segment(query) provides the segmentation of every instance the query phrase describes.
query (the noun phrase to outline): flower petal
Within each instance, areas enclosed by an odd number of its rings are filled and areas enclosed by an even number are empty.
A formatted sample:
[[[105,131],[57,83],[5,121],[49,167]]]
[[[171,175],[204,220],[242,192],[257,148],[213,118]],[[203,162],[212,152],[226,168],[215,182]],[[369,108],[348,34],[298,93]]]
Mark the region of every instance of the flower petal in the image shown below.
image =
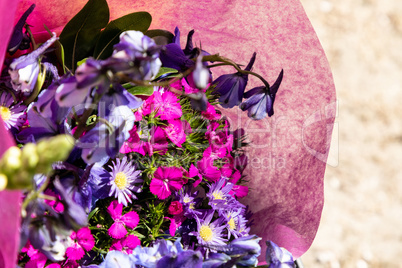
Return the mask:
[[[114,220],[119,219],[121,217],[123,205],[118,202],[117,200],[113,200],[107,209],[108,212]]]
[[[121,221],[128,227],[132,229],[136,227],[137,226],[139,222],[139,218],[138,214],[134,211],[130,211],[121,217]]]
[[[123,223],[121,222],[114,222],[110,228],[109,227],[108,233],[112,238],[119,239],[123,238],[127,233],[127,231]]]

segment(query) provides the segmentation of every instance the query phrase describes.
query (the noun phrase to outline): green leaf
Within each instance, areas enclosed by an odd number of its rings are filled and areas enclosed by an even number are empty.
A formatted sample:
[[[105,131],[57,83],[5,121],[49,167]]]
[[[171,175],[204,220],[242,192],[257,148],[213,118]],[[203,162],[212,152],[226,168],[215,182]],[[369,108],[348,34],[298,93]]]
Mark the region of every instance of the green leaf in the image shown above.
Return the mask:
[[[103,28],[108,24],[109,18],[109,9],[106,0],[89,0],[87,4],[70,20],[64,28],[60,36],[60,41],[64,47],[66,66],[73,71],[78,61],[86,57],[88,57],[93,50],[95,46],[101,30]]]
[[[95,59],[104,59],[108,57],[112,54],[113,50],[113,46],[119,42],[119,37],[122,32],[130,30],[134,30],[144,32],[148,29],[151,23],[152,19],[151,15],[147,12],[136,12],[124,16],[115,20],[111,21],[102,32],[98,41],[95,48],[94,55]]]
[[[157,29],[153,29],[155,30],[150,30],[145,33],[148,37],[153,38],[156,44],[161,45],[165,45],[172,42],[172,40],[174,36],[171,32],[165,30]]]
[[[162,76],[163,75],[170,74],[168,75],[173,74],[179,73],[178,72],[178,70],[171,68],[165,67],[161,67],[159,70],[158,74],[154,77],[156,77],[156,79]]]
[[[150,96],[153,94],[154,90],[153,86],[132,86],[131,84],[128,83],[123,85],[123,87],[127,89],[127,91],[134,95],[139,95]]]

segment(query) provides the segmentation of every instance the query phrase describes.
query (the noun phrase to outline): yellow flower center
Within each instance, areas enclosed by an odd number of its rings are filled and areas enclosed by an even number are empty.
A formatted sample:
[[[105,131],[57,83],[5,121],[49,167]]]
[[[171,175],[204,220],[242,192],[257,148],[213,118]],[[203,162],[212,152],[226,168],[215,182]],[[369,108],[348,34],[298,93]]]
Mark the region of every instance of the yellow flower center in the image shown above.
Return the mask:
[[[117,187],[121,190],[122,190],[126,187],[127,183],[127,179],[126,175],[122,172],[120,172],[116,174],[114,181]]]
[[[189,207],[191,209],[195,209],[194,204],[190,204]]]
[[[9,120],[11,116],[11,112],[9,108],[2,106],[0,108],[0,113],[1,117],[5,122]]]
[[[183,198],[183,202],[185,203],[189,203],[190,202],[190,198],[186,196],[186,197]]]
[[[222,200],[223,199],[221,191],[217,191],[219,192],[215,192],[212,194],[215,200]]]
[[[204,241],[208,242],[212,241],[213,237],[213,233],[212,229],[208,226],[206,225],[202,225],[204,226],[201,226],[199,233],[201,237]]]
[[[236,224],[233,218],[231,218],[228,223],[230,230],[235,230],[236,226]]]

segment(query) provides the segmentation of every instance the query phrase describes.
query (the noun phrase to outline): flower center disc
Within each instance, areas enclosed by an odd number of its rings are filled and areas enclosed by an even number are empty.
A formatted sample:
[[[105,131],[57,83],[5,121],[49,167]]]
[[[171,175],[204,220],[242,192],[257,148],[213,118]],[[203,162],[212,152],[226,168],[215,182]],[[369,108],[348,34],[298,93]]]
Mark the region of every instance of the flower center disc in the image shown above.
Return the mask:
[[[121,190],[125,188],[127,183],[127,179],[126,175],[122,172],[120,172],[116,174],[114,181],[117,187]]]
[[[9,108],[2,106],[0,108],[1,119],[2,118],[4,122],[5,120],[5,122],[9,120],[11,116],[11,112]]]
[[[215,192],[212,194],[215,200],[222,200],[223,198],[221,192],[219,191],[220,192]]]
[[[208,242],[212,241],[213,237],[213,234],[212,229],[208,226],[201,226],[199,233],[201,237],[204,241]]]
[[[235,222],[233,218],[231,218],[228,223],[230,230],[235,230],[236,226]]]

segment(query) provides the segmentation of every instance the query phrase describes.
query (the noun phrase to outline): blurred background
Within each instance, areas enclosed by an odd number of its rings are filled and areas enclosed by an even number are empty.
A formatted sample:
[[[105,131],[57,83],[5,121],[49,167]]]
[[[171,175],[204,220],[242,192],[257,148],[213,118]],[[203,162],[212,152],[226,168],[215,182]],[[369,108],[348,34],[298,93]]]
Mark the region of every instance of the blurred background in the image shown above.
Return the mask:
[[[325,203],[320,227],[312,247],[302,258],[305,267],[359,267],[402,267],[402,181],[402,73],[402,0],[301,0],[307,14],[325,51],[332,69],[339,102],[334,137],[330,153],[330,163],[327,167],[325,179]]]

